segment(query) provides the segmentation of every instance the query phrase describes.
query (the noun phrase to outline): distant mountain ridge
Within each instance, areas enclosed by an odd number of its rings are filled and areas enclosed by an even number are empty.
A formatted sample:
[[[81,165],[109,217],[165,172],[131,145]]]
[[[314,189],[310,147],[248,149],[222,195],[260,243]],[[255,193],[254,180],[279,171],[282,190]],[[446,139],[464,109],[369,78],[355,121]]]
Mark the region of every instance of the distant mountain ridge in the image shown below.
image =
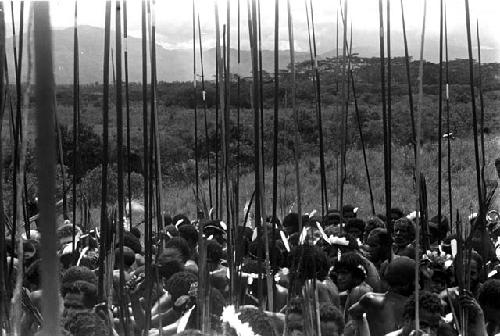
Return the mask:
[[[79,43],[80,79],[81,84],[97,82],[101,83],[103,79],[103,69],[104,29],[90,26],[78,26]],[[157,44],[156,48],[157,68],[157,77],[159,81],[188,81],[193,79],[193,56],[191,50],[182,49],[170,50]],[[67,28],[53,31],[55,76],[57,84],[68,84],[73,82],[73,28]],[[127,45],[128,49],[129,77],[130,82],[142,82],[142,67],[141,40],[129,36]],[[205,80],[212,80],[215,75],[215,48],[204,50],[204,64]],[[251,55],[249,50],[241,50],[241,60],[238,72],[244,77],[251,75]],[[11,83],[14,79],[14,64],[12,46],[12,38],[7,38],[6,43],[7,58]],[[274,52],[270,50],[263,50],[263,67],[265,71],[274,72]],[[355,48],[355,52],[364,57],[377,57],[378,49],[370,46]],[[289,51],[281,49],[279,59],[281,69],[285,69],[289,63]],[[237,50],[231,48],[231,73],[238,73],[237,56]],[[309,59],[309,52],[296,52],[296,63]],[[466,49],[451,46],[451,49],[457,49],[449,54],[466,56]],[[486,61],[490,58],[487,54],[498,54],[497,49],[491,50],[482,50],[483,57]],[[334,57],[337,52],[333,50],[319,55],[319,58]],[[393,55],[401,55],[403,52],[401,46],[396,46],[393,51]],[[23,50],[23,73],[26,73],[26,50]],[[199,50],[197,50],[197,75],[201,75],[201,69],[199,63]],[[115,49],[114,34],[112,31],[111,36],[111,48]],[[433,62],[433,54],[425,56]],[[431,54],[433,48],[428,48]],[[109,80],[112,80],[111,71]],[[428,45],[435,42],[431,40]]]

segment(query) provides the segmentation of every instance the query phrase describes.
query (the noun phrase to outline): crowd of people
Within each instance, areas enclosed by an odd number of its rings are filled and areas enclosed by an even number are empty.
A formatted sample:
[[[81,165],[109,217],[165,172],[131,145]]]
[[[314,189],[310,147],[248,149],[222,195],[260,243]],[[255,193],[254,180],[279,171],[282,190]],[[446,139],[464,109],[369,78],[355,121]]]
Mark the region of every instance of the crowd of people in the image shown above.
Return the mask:
[[[148,279],[145,258],[144,233],[140,226],[130,225],[123,234],[123,254],[117,242],[110,254],[115,260],[105,264],[114,266],[108,292],[110,306],[98,296],[99,254],[99,230],[83,231],[68,221],[61,224],[58,230],[60,266],[61,334],[77,336],[104,335],[229,335],[233,336],[324,335],[373,335],[495,335],[500,333],[500,264],[495,245],[500,234],[500,223],[497,213],[492,212],[487,217],[485,228],[489,239],[485,240],[480,232],[472,236],[470,248],[461,244],[452,226],[444,216],[430,218],[420,236],[420,248],[416,248],[416,214],[406,214],[398,209],[392,209],[389,221],[382,215],[365,218],[358,218],[356,207],[346,205],[340,210],[329,210],[324,217],[316,215],[289,213],[281,221],[268,218],[265,231],[248,223],[236,225],[229,240],[227,224],[218,220],[190,220],[184,215],[164,216],[164,228],[153,237],[152,263]],[[7,246],[8,261],[12,261],[14,272],[23,266],[22,335],[35,335],[40,328],[42,291],[40,278],[39,233],[32,229],[23,242],[24,258],[18,258],[12,243]],[[473,216],[462,226],[471,227],[478,218]],[[200,236],[203,241],[204,253],[200,253]],[[228,247],[228,240],[237,243]],[[204,298],[198,294],[203,288]]]

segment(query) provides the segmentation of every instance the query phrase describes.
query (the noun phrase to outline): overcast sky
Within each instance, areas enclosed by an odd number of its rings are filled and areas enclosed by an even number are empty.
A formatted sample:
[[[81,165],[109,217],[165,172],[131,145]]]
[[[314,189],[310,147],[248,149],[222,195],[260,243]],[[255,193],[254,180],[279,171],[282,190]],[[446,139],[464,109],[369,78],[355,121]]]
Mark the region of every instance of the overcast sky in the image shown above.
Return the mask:
[[[192,48],[192,0],[156,0],[157,41],[166,48],[179,49]],[[353,27],[353,48],[360,47],[378,40],[379,27],[378,0],[348,0],[348,18]],[[470,0],[472,33],[475,38],[476,20],[479,20],[482,50],[500,49],[500,40],[498,32],[500,27],[500,0]],[[332,0],[313,0],[314,14],[318,48],[321,53],[335,48],[338,1]],[[447,0],[449,42],[467,49],[465,23],[465,0]],[[413,46],[419,45],[422,24],[423,0],[403,0],[409,44]],[[104,27],[105,0],[79,0],[78,5],[78,24]],[[202,26],[204,48],[215,46],[214,0],[195,0]],[[291,0],[297,50],[306,51],[308,47],[306,17],[304,0]],[[274,37],[274,0],[261,0],[262,41],[264,49],[273,49]],[[52,26],[59,28],[71,27],[73,23],[74,2],[70,0],[51,0]],[[427,14],[426,39],[433,40],[439,38],[439,0],[428,0]],[[402,43],[401,6],[399,0],[391,0],[391,31],[394,47]],[[141,0],[128,0],[128,18],[130,35],[140,37]],[[280,0],[280,49],[288,49],[288,44],[286,0]],[[242,48],[248,49],[247,0],[241,0],[241,30]],[[232,46],[236,48],[237,26],[237,10],[238,0],[231,0],[231,26]],[[218,0],[221,25],[226,22],[226,0]],[[15,0],[16,9],[19,5],[19,0]],[[10,2],[4,4],[10,9]],[[387,1],[384,0],[384,12]],[[10,10],[7,20],[10,22]],[[428,44],[428,48],[436,47]]]

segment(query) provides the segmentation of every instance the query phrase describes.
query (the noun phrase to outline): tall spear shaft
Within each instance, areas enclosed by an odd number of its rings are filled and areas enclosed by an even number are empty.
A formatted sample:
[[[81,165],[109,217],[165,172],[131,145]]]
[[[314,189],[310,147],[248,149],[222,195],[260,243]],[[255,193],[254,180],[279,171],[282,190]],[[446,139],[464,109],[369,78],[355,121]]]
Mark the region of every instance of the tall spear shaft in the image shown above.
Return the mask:
[[[198,122],[197,99],[197,91],[196,68],[196,13],[195,0],[192,0],[192,21],[193,51],[193,86],[194,120],[194,137],[195,171],[195,180],[196,214],[197,218],[199,210],[198,208],[199,192],[199,168],[198,139]]]
[[[79,122],[80,118],[79,87],[79,52],[78,29],[78,0],[75,0],[74,7],[74,32],[73,37],[74,41],[73,50],[73,124],[73,154],[72,201],[72,226],[73,224],[72,233],[72,249],[75,250],[76,246],[75,238],[76,230],[76,220],[77,198],[77,169],[79,169],[79,133],[80,127]]]
[[[125,309],[129,309],[124,304],[122,299],[124,295],[123,291],[125,287],[124,260],[123,252],[124,250],[123,242],[124,236],[124,202],[123,169],[123,108],[122,85],[122,47],[121,40],[122,36],[121,29],[121,1],[116,1],[116,18],[115,22],[116,34],[115,40],[116,48],[116,82],[115,86],[116,100],[116,121],[117,143],[117,175],[118,217],[119,249],[120,253],[119,264],[119,287],[118,294],[120,298],[120,322],[125,335],[128,335],[128,329],[125,320]]]
[[[419,89],[417,118],[416,131],[416,139],[418,148],[416,158],[416,192],[417,196],[416,201],[416,209],[420,209],[421,193],[421,178],[424,174],[421,174],[421,158],[422,152],[421,131],[423,100],[423,65],[424,61],[423,59],[426,18],[427,4],[427,0],[424,0],[423,22],[422,27],[419,70]],[[420,287],[419,283],[420,263],[420,258],[416,257],[415,276],[415,330],[420,330],[420,322],[419,315],[420,317],[419,304],[419,293]],[[420,257],[420,235],[421,215],[420,211],[417,211],[416,224],[415,255]]]
[[[386,16],[387,24],[387,122],[386,126],[387,130],[387,142],[386,146],[387,156],[387,166],[388,172],[386,172],[386,215],[388,223],[392,222],[391,221],[390,216],[390,211],[392,204],[392,194],[391,190],[392,186],[392,93],[391,95],[392,87],[392,76],[391,53],[391,23],[390,4],[390,0],[387,0],[387,18]]]
[[[485,149],[484,126],[484,100],[482,87],[481,64],[481,50],[480,43],[479,26],[479,22],[477,19],[477,26],[476,24],[477,34],[477,38],[478,60],[478,87],[480,102],[480,132],[481,166],[481,178],[483,190],[483,198],[486,197],[486,189],[484,173],[485,165]]]
[[[60,331],[59,318],[59,284],[58,277],[53,276],[59,273],[56,249],[57,244],[55,206],[53,199],[55,193],[56,175],[54,163],[56,159],[54,133],[46,130],[54,130],[54,108],[55,84],[53,74],[51,27],[48,2],[34,2],[35,61],[36,77],[37,132],[38,130],[37,145],[39,170],[37,169],[40,192],[40,213],[42,276],[42,300],[43,330],[45,334],[58,336]]]
[[[207,107],[205,85],[204,72],[203,53],[202,40],[200,18],[198,13],[198,31],[199,41],[201,73],[202,97],[203,101],[204,117],[205,139],[206,145],[207,167],[208,180],[209,198],[209,206],[211,210],[213,206],[212,189],[211,175],[210,156],[210,144],[208,132],[207,111]]]
[[[479,211],[480,217],[483,213],[483,196],[481,178],[480,160],[478,140],[477,119],[477,115],[475,98],[474,77],[472,47],[471,37],[470,20],[469,1],[465,0],[466,20],[467,39],[468,49],[469,73],[470,89],[472,109],[472,123],[474,142],[475,163],[476,169],[476,180],[478,197],[479,207]]]
[[[451,160],[451,152],[450,119],[449,94],[449,85],[448,52],[448,41],[447,26],[447,22],[446,5],[444,14],[445,18],[444,26],[445,40],[445,69],[446,91],[446,110],[447,138],[447,173],[448,187],[449,209],[449,221],[452,225],[453,222],[452,189]]]
[[[127,193],[129,213],[128,212],[129,222],[132,226],[132,206],[131,201],[132,197],[131,188],[131,145],[130,141],[131,137],[130,112],[129,85],[128,60],[128,13],[127,0],[123,0],[123,33],[124,55],[124,63],[125,85],[126,118],[126,131],[127,153]]]
[[[150,214],[150,190],[149,186],[150,174],[149,176],[150,168],[149,148],[148,141],[149,137],[148,106],[148,90],[147,85],[148,81],[147,60],[148,60],[147,53],[147,29],[146,6],[146,1],[143,0],[141,4],[141,32],[142,36],[141,41],[142,79],[142,101],[143,109],[142,113],[143,121],[143,164],[144,186],[145,223],[144,245],[145,247],[145,280],[148,285],[145,313],[145,330],[149,330],[151,317],[151,289],[152,285],[151,278],[152,252],[152,220]]]
[[[287,0],[288,22],[288,33],[289,41],[291,76],[292,81],[291,94],[291,104],[295,123],[294,152],[294,160],[296,184],[297,204],[299,231],[300,233],[302,230],[302,200],[301,195],[300,172],[299,166],[300,152],[300,129],[299,125],[300,121],[298,111],[296,105],[296,81],[294,35],[293,23],[290,0]]]
[[[103,73],[103,139],[101,179],[101,211],[100,230],[101,234],[100,239],[98,285],[98,295],[101,301],[105,301],[107,296],[107,290],[104,285],[104,279],[105,255],[107,252],[108,230],[107,219],[107,173],[109,157],[108,149],[109,135],[109,69],[110,47],[110,33],[111,1],[107,0],[105,8],[105,27],[104,50]]]
[[[346,69],[347,37],[347,29],[348,5],[346,0],[344,3],[343,20],[344,32],[343,37],[343,41],[342,72],[342,99],[343,103],[341,120],[341,132],[340,177],[340,196],[339,207],[343,218],[343,213],[342,209],[344,204],[344,187],[346,171],[346,155],[347,119],[347,115],[348,101],[347,97],[348,81],[346,83],[347,75]]]
[[[3,328],[5,322],[7,321],[7,309],[6,301],[7,303],[6,270],[7,272],[6,263],[5,224],[5,217],[3,214],[4,205],[3,198],[3,165],[0,165],[0,209],[2,209],[0,216],[0,302],[0,324]],[[6,84],[8,85],[4,71],[6,64],[5,57],[0,57],[0,120],[3,120],[5,109]],[[5,55],[5,51],[6,47],[5,42],[5,31],[6,33],[4,8],[3,1],[0,5],[0,55]],[[3,147],[0,142],[0,161],[3,161]],[[2,138],[3,130],[3,121],[0,125],[0,139]]]
[[[438,221],[441,222],[442,206],[442,190],[441,186],[442,182],[442,124],[442,79],[443,75],[442,71],[443,51],[443,0],[440,0],[440,29],[439,52],[439,88],[438,121],[438,137],[437,135],[438,143],[438,190],[437,194],[438,200],[437,199],[438,215]]]
[[[405,61],[406,73],[408,88],[408,94],[410,115],[411,127],[412,135],[411,142],[413,146],[414,156],[416,156],[417,147],[416,138],[416,128],[415,123],[414,108],[412,88],[410,72],[410,58],[409,54],[408,47],[406,32],[406,28],[404,12],[403,4],[403,0],[400,0],[401,4],[402,27],[403,33],[404,44],[405,54]]]
[[[392,228],[390,216],[391,201],[390,178],[390,167],[388,143],[387,110],[386,100],[385,71],[384,42],[384,33],[383,10],[382,0],[379,0],[379,4],[380,40],[380,64],[381,86],[382,110],[383,127],[384,169],[385,200],[385,205],[387,225],[389,232],[392,232]]]
[[[315,77],[315,82],[316,101],[317,109],[316,109],[319,134],[320,169],[322,198],[322,217],[324,217],[328,208],[328,192],[326,178],[326,174],[324,152],[324,140],[322,120],[321,86],[320,75],[317,59],[317,54],[315,30],[314,19],[314,12],[311,0],[310,1],[310,5],[312,36],[312,57],[313,69]],[[309,15],[308,17],[308,27],[309,25]]]

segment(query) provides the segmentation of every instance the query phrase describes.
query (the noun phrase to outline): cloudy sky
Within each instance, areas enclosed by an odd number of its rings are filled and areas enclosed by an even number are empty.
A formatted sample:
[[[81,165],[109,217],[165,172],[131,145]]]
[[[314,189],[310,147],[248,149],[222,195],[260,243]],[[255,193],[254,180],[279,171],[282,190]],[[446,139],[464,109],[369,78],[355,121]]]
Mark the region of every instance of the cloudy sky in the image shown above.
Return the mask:
[[[192,0],[156,0],[157,41],[166,48],[175,49],[185,49],[192,48]],[[378,0],[348,0],[348,18],[353,27],[353,49],[378,44],[379,19]],[[476,20],[479,20],[481,39],[481,49],[500,60],[500,40],[499,36],[500,0],[470,0],[472,31],[474,37]],[[313,5],[318,49],[320,53],[334,49],[336,44],[337,11],[341,0],[312,0]],[[466,50],[465,0],[446,0],[450,44]],[[423,0],[402,0],[404,6],[409,44],[411,50],[417,50],[420,43],[420,35],[422,26]],[[78,24],[104,27],[105,0],[80,0],[78,4]],[[217,0],[195,0],[202,27],[204,47],[213,47],[215,43],[214,5]],[[306,16],[304,0],[291,0],[297,51],[308,51]],[[261,0],[262,41],[264,49],[273,49],[274,37],[274,0]],[[51,9],[53,26],[59,28],[71,27],[73,23],[74,2],[70,0],[51,0]],[[427,48],[434,49],[438,47],[433,44],[439,37],[439,0],[428,0],[426,34]],[[392,44],[395,49],[402,49],[401,0],[391,0],[390,4],[391,10],[391,26]],[[128,0],[129,35],[140,37],[141,0]],[[280,48],[288,50],[288,44],[286,0],[280,0]],[[241,30],[242,48],[248,49],[247,0],[241,0]],[[230,0],[231,8],[231,26],[232,46],[236,47],[237,25],[237,12],[238,0]],[[218,0],[221,25],[226,22],[226,0]],[[14,0],[17,9],[19,0]],[[388,0],[384,0],[384,13],[386,4]]]

